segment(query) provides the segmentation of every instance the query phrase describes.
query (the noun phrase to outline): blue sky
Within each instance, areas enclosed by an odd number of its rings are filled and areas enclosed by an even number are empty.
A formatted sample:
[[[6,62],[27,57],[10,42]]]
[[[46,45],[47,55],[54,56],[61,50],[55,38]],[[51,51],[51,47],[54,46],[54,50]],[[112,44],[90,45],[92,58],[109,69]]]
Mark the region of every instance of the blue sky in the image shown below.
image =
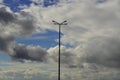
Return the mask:
[[[20,8],[17,6],[22,5],[28,5],[28,7],[31,3],[31,1],[29,0],[3,0],[3,4],[4,3],[12,9],[10,10],[17,12],[15,11],[20,11]]]
[[[30,6],[30,4],[33,2],[30,0],[3,0],[3,4],[4,3],[12,9],[10,10],[17,12],[15,11],[19,11],[22,10],[18,7],[21,5],[25,5]],[[60,0],[44,0],[44,7],[46,7],[57,4],[59,1]],[[34,2],[34,4],[38,5],[38,4]]]
[[[53,47],[57,45],[58,44],[56,40],[57,38],[58,40],[58,32],[54,31],[46,30],[46,32],[44,33],[39,33],[33,34],[29,37],[25,38],[21,38],[21,37],[16,40],[17,43],[20,43],[28,45],[32,45],[36,46],[39,45],[43,47],[44,48],[48,49],[49,47]]]
[[[11,59],[7,54],[1,53],[0,54],[0,62],[3,61],[10,61]]]
[[[45,30],[47,31],[45,33],[41,33],[31,34],[30,37],[25,38],[21,37],[17,38],[16,41],[17,43],[21,43],[27,45],[32,45],[36,46],[39,45],[44,48],[47,49],[51,47],[53,47],[57,45],[59,43],[55,40],[58,39],[58,32],[49,30]],[[24,5],[31,6],[29,5],[33,2],[30,0],[3,0],[3,2],[6,6],[10,7],[10,9],[14,12],[18,12],[22,9],[18,6],[22,5]],[[50,0],[45,0],[44,3],[44,7],[46,7],[57,4],[59,1],[60,0],[52,0],[48,1]],[[0,56],[0,60],[2,60],[2,61],[4,60],[7,61],[5,60],[9,61],[10,59],[10,57],[6,54],[1,53]],[[33,3],[36,4],[37,6],[37,3]]]

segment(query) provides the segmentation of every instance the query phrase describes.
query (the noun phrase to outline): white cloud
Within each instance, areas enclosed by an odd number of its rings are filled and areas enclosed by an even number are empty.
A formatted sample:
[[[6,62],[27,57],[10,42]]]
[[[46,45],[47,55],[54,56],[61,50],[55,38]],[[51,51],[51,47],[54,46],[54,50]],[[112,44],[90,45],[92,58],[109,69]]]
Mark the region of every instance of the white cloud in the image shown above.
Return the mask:
[[[61,47],[61,64],[66,66],[69,67],[70,65],[74,65],[78,67],[78,62],[79,56],[78,55],[74,53],[74,49],[71,48],[67,49],[66,47],[62,46]],[[58,46],[48,49],[47,53],[48,51],[49,55],[48,53],[48,60],[49,58],[52,62],[53,59],[54,62],[58,62],[58,51],[59,47]]]
[[[119,7],[118,7],[119,5],[118,0],[113,1],[111,0],[106,1],[105,3],[97,4],[97,1],[95,0],[76,0],[66,4],[67,3],[62,2],[59,4],[55,6],[51,6],[47,8],[42,8],[44,7],[37,6],[33,4],[29,8],[24,10],[25,11],[30,12],[30,14],[34,15],[38,22],[38,25],[43,29],[48,29],[57,30],[58,32],[58,27],[53,25],[51,21],[54,20],[61,22],[65,20],[68,20],[68,26],[63,26],[62,31],[64,35],[62,38],[62,42],[64,43],[68,43],[72,45],[76,45],[87,41],[91,38],[95,37],[96,36],[109,36],[116,33],[116,29],[120,28],[119,27]]]
[[[2,68],[0,72],[0,79],[3,80],[34,80],[32,79],[37,80],[41,79],[44,80],[56,80],[57,78],[58,73],[57,66],[56,64],[46,64],[40,63],[42,64],[36,63],[26,63],[26,64],[15,62],[8,62],[10,63],[3,62],[5,63],[0,63],[4,65],[4,67],[1,67],[0,65],[0,68]],[[84,64],[85,67],[80,69],[76,68],[77,69],[65,68],[61,67],[61,79],[64,80],[96,80],[100,79],[105,80],[119,80],[120,78],[119,74],[120,74],[119,70],[108,68],[104,67],[96,66],[93,64]],[[92,67],[93,65],[94,67],[94,68]]]
[[[13,13],[9,8],[5,6],[1,6],[0,9],[0,51],[4,52],[13,57],[16,58],[27,59],[25,58],[30,59],[30,56],[32,56],[32,59],[36,60],[35,57],[40,57],[38,58],[39,60],[43,58],[44,57],[40,58],[43,55],[39,55],[39,53],[43,53],[45,52],[46,54],[45,50],[44,50],[40,47],[36,46],[38,47],[30,46],[21,46],[15,42],[16,38],[20,37],[24,37],[36,32],[37,32],[37,29],[34,18],[28,13],[24,12],[19,12]],[[31,54],[31,52],[35,53],[35,55]],[[24,50],[23,51],[23,52],[20,51]],[[24,48],[26,49],[23,49]]]
[[[120,43],[119,39],[120,39],[119,35],[120,31],[119,32],[120,10],[120,1],[118,0],[107,0],[103,3],[99,3],[98,4],[96,0],[68,0],[70,1],[65,0],[67,1],[62,1],[57,5],[50,6],[46,8],[38,5],[31,4],[31,6],[24,9],[25,12],[19,13],[13,13],[9,9],[1,8],[1,13],[4,12],[9,16],[9,18],[5,18],[1,15],[0,24],[0,34],[0,39],[1,43],[0,45],[4,45],[6,47],[0,46],[5,51],[10,48],[14,45],[15,46],[16,45],[14,42],[15,38],[19,35],[23,36],[29,34],[31,34],[33,30],[32,28],[36,26],[39,27],[44,30],[43,31],[47,29],[54,30],[58,31],[58,27],[54,25],[53,26],[52,20],[55,20],[59,22],[66,20],[68,21],[68,26],[63,26],[62,29],[63,36],[62,37],[62,43],[66,44],[70,44],[74,46],[73,48],[66,48],[65,46],[61,46],[61,64],[62,66],[71,67],[80,67],[75,69],[62,67],[61,70],[61,79],[66,80],[99,80],[97,79],[104,80],[116,80],[120,79],[119,75],[120,73],[119,69],[120,69],[119,59],[120,55],[119,49]],[[6,67],[2,67],[0,66],[1,69],[0,74],[0,79],[5,80],[21,80],[21,78],[23,78],[22,80],[34,80],[43,79],[48,80],[56,80],[57,78],[57,66],[55,62],[57,62],[58,58],[58,46],[56,46],[47,50],[48,54],[47,56],[49,63],[46,64],[42,63],[31,62],[27,61],[29,63],[22,64],[24,63],[12,63],[2,64],[8,66]],[[27,46],[20,46],[16,47],[20,53],[19,47],[23,47],[25,48],[21,48],[30,53],[28,54],[33,57],[41,56],[41,54],[31,54],[34,53],[46,53],[41,47]],[[34,26],[30,27],[30,25],[25,24],[27,23],[31,23],[35,21]],[[14,22],[14,18],[18,19]],[[40,0],[36,0],[37,3]]]
[[[44,1],[42,0],[30,0],[37,3],[42,2]]]
[[[0,0],[0,3],[3,3],[3,0]]]
[[[16,37],[16,33],[18,35],[31,34],[31,30],[26,32],[27,28],[24,29],[25,26],[29,26],[30,25],[25,25],[24,20],[26,23],[30,23],[33,18],[31,15],[34,16],[35,21],[37,21],[35,25],[35,26],[39,26],[43,30],[47,29],[54,30],[58,31],[58,27],[54,25],[51,21],[55,20],[59,22],[66,20],[68,21],[68,26],[63,26],[62,29],[62,33],[64,34],[62,37],[62,43],[66,44],[70,44],[74,46],[74,48],[69,48],[69,49],[63,46],[61,48],[61,65],[69,67],[79,67],[79,69],[77,68],[73,70],[72,68],[62,68],[62,74],[61,78],[64,80],[96,80],[100,79],[105,80],[111,80],[120,79],[119,74],[120,74],[119,70],[120,66],[119,62],[120,60],[118,57],[120,56],[119,47],[119,24],[120,16],[119,5],[120,1],[118,0],[107,0],[106,2],[102,3],[97,3],[96,0],[70,0],[73,2],[62,2],[57,5],[50,6],[46,8],[41,6],[32,4],[29,8],[24,9],[23,11],[28,12],[30,15],[27,14],[23,12],[24,13],[14,13],[17,15],[18,21],[15,21],[16,24],[13,23],[8,26],[8,25],[3,26],[6,28],[2,27],[5,21],[7,21],[7,20],[3,18],[3,21],[1,18],[1,23],[0,25],[1,31],[0,40],[6,44],[9,42],[14,41],[14,37]],[[0,73],[1,74],[0,79],[7,80],[12,80],[16,79],[18,80],[22,78],[27,79],[38,80],[40,78],[42,78],[46,80],[49,79],[53,80],[57,78],[57,69],[58,68],[54,67],[58,65],[52,63],[58,62],[57,61],[58,57],[58,47],[59,46],[48,49],[48,56],[47,54],[48,62],[49,60],[52,64],[51,65],[47,64],[40,64],[28,63],[24,64],[16,63],[7,68],[4,68]],[[43,50],[39,47],[28,46],[24,48],[26,49],[27,48],[30,52],[30,56],[38,56],[41,54],[37,54],[35,55],[31,52],[35,53],[37,49]],[[14,43],[10,43],[10,45],[4,47],[12,47],[10,46]],[[8,28],[12,26],[14,26],[14,28]],[[11,15],[14,14],[12,13],[8,11]],[[12,40],[11,40],[11,36],[13,36]],[[22,28],[20,27],[22,24]],[[5,29],[5,31],[1,30]],[[3,41],[8,40],[5,42]],[[8,23],[10,22],[9,20]]]
[[[65,20],[69,21],[68,22],[68,26],[63,26],[62,29],[63,36],[62,37],[62,43],[65,44],[70,44],[74,46],[73,50],[77,50],[73,52],[80,56],[80,60],[81,60],[85,61],[82,59],[83,57],[89,55],[85,52],[90,50],[88,49],[94,50],[94,47],[97,46],[99,40],[105,41],[104,38],[104,37],[108,39],[110,38],[114,38],[118,37],[119,39],[119,35],[120,31],[119,32],[120,26],[119,28],[120,22],[120,1],[118,0],[106,0],[106,1],[102,3],[98,3],[98,1],[96,0],[72,0],[68,1],[62,1],[57,5],[50,6],[46,8],[46,7],[37,6],[33,4],[27,9],[22,10],[28,12],[32,15],[37,19],[37,23],[41,28],[42,29],[49,29],[58,31],[58,27],[54,25],[53,24],[51,21],[54,20],[61,22]],[[116,62],[115,56],[120,54],[114,54],[114,49],[112,53],[109,53],[107,54],[111,56],[113,63],[114,61]],[[110,42],[109,45],[105,44],[104,43],[103,46],[108,46],[106,47],[112,46]],[[99,60],[98,56],[94,56],[92,53],[88,53]],[[97,48],[98,52],[97,50],[95,53],[97,55],[101,47]],[[96,42],[94,44],[93,39],[96,39],[97,38]],[[89,48],[87,47],[92,45],[96,45],[93,47],[89,47]],[[99,43],[101,46],[102,44],[102,43]],[[106,50],[109,51],[110,48]],[[104,53],[100,53],[103,55],[104,55]],[[116,48],[118,47],[115,44]],[[111,61],[110,63],[107,64],[111,64]],[[88,58],[87,56],[86,60]],[[99,58],[102,59],[102,57]],[[112,48],[114,47],[110,47]],[[107,55],[106,57],[108,57]],[[117,61],[119,61],[118,59]],[[115,36],[117,37],[114,37]],[[113,41],[114,43],[114,40]],[[119,44],[119,41],[118,42]],[[54,51],[53,52],[54,54]]]

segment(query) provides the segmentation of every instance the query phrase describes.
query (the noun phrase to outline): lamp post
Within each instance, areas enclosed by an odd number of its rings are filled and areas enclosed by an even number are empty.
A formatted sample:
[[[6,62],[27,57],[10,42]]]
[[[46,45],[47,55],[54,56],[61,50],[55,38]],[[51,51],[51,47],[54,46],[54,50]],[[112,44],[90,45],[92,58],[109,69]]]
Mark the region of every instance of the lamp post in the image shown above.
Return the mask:
[[[53,21],[54,25],[58,25],[59,27],[59,48],[58,61],[58,80],[60,80],[60,53],[61,41],[61,26],[63,25],[67,25],[67,21],[63,21],[62,23],[59,23],[53,20],[52,23]]]

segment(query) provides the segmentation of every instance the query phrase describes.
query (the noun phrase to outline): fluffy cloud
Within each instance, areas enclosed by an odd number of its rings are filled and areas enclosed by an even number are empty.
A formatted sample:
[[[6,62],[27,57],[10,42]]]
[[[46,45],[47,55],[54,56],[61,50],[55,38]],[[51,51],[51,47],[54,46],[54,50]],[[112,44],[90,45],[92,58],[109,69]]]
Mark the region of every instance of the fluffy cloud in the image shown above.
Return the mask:
[[[47,51],[38,46],[29,46],[18,44],[15,43],[15,39],[19,36],[23,36],[31,34],[36,30],[36,26],[40,26],[43,30],[49,29],[58,31],[58,27],[54,26],[51,21],[51,20],[55,20],[59,22],[66,20],[69,22],[67,26],[63,26],[62,29],[63,36],[62,37],[62,43],[65,44],[69,44],[73,46],[73,48],[68,48],[64,46],[61,46],[61,65],[63,65],[69,67],[79,67],[79,70],[78,68],[74,69],[65,68],[61,67],[61,79],[66,80],[118,80],[120,79],[119,75],[120,73],[119,68],[120,70],[120,61],[119,56],[120,58],[119,46],[120,48],[119,26],[120,14],[119,16],[120,10],[119,5],[120,1],[118,0],[106,0],[102,3],[98,3],[98,1],[96,0],[61,0],[61,2],[57,5],[50,6],[46,8],[38,5],[31,4],[31,6],[23,10],[23,12],[18,13],[14,13],[7,8],[0,8],[0,14],[3,16],[0,16],[0,50],[9,53],[12,57],[14,59],[20,60],[24,59],[42,61],[47,58],[47,60],[51,62],[56,63],[58,59],[58,46],[49,48]],[[1,74],[0,79],[5,80],[21,80],[21,78],[23,78],[26,80],[34,80],[32,79],[37,80],[41,78],[46,80],[49,79],[53,80],[57,78],[57,65],[55,64],[49,63],[51,64],[28,63],[24,64],[18,63],[13,64],[9,63],[10,65],[1,69],[0,74]],[[6,19],[6,16],[8,16],[8,19]],[[40,0],[35,0],[38,1]]]
[[[54,25],[51,21],[55,20],[59,22],[66,20],[68,21],[68,25],[62,27],[62,31],[63,35],[61,38],[62,38],[62,43],[65,44],[69,44],[73,46],[73,48],[67,49],[66,47],[62,47],[61,50],[61,55],[62,61],[61,61],[63,64],[80,66],[81,64],[88,63],[93,63],[103,65],[109,67],[120,68],[119,60],[120,62],[119,55],[120,55],[119,50],[119,32],[120,34],[119,28],[120,22],[119,24],[120,17],[119,13],[120,13],[119,7],[120,1],[118,0],[106,0],[102,2],[100,2],[97,0],[61,0],[59,4],[47,7],[48,8],[40,6],[42,5],[37,5],[31,4],[31,6],[24,9],[23,8],[23,12],[19,13],[15,13],[15,14],[9,11],[5,11],[5,9],[1,9],[1,15],[4,11],[4,13],[0,20],[1,30],[0,34],[1,32],[0,39],[1,43],[0,45],[5,45],[1,47],[1,51],[6,51],[12,53],[13,57],[15,53],[14,50],[18,52],[21,48],[24,52],[30,52],[26,50],[28,50],[32,51],[26,47],[25,46],[25,51],[23,49],[24,46],[15,49],[14,41],[17,35],[25,35],[33,33],[34,31],[35,26],[40,26],[41,29],[44,30],[48,29],[58,31],[58,27]],[[55,48],[51,48],[47,51],[48,53],[48,58],[53,61],[57,62],[57,56],[58,47],[53,47]],[[39,2],[39,0],[33,0],[33,2]],[[24,55],[20,53],[18,53],[18,57],[22,55]],[[3,16],[9,16],[8,19],[7,19]],[[29,56],[27,55],[26,59]],[[12,49],[9,47],[12,47],[13,45]],[[33,52],[37,52],[35,51],[33,50]],[[35,18],[35,23],[34,21]],[[1,27],[4,26],[6,27]],[[38,54],[41,55],[43,54]]]
[[[72,48],[68,49],[64,46],[61,46],[61,55],[60,53],[61,59],[61,64],[67,67],[74,65],[74,66],[78,67],[78,61],[77,60],[79,59],[79,55],[78,57],[74,52]],[[58,46],[48,49],[47,53],[48,51],[49,55],[48,53],[48,60],[49,58],[52,62],[53,59],[54,62],[58,62],[58,51],[59,47]]]
[[[32,2],[39,3],[43,3],[44,0],[31,0]]]
[[[27,46],[18,44],[15,42],[16,38],[21,36],[24,37],[36,32],[37,32],[37,29],[34,18],[28,13],[24,12],[17,13],[13,13],[8,7],[1,7],[0,10],[0,51],[2,51],[6,53],[8,53],[8,55],[10,55],[13,59],[14,57],[14,60],[26,59],[30,60],[43,61],[47,52],[45,50],[38,46]]]
[[[120,51],[119,53],[120,47],[120,38],[116,37],[103,37],[101,38],[91,39],[90,43],[88,43],[88,45],[86,49],[86,56],[84,56],[86,61],[92,63],[101,64],[109,67],[113,67],[120,68],[120,62],[119,64],[120,58],[119,59],[120,55]]]
[[[58,75],[57,72],[58,74],[57,65],[55,64],[46,64],[40,63],[42,64],[36,63],[26,63],[26,64],[15,62],[8,62],[10,63],[3,62],[5,63],[0,63],[5,66],[3,67],[0,66],[1,70],[0,71],[0,79],[3,80],[34,80],[32,79],[37,80],[41,79],[44,80],[56,80],[58,76],[56,75]],[[98,79],[107,80],[119,80],[120,78],[119,74],[120,74],[119,70],[108,68],[104,67],[96,66],[98,68],[91,68],[91,66],[95,66],[93,64],[89,65],[91,64],[84,64],[85,67],[83,68],[75,68],[77,69],[65,68],[61,67],[61,79],[64,80],[100,80]]]
[[[42,29],[48,29],[57,30],[58,32],[58,27],[54,26],[51,21],[54,20],[61,22],[65,20],[68,20],[68,26],[63,26],[62,31],[62,32],[64,35],[62,38],[62,42],[66,44],[67,43],[73,45],[75,45],[86,42],[91,38],[98,36],[109,36],[116,33],[116,30],[119,32],[117,29],[119,28],[119,6],[119,2],[118,0],[112,1],[113,0],[108,0],[103,3],[98,3],[98,1],[96,0],[71,0],[67,1],[60,1],[62,2],[55,6],[51,6],[47,8],[43,7],[37,6],[33,4],[28,9],[24,9],[24,11],[28,12],[36,18],[38,22],[38,25],[40,25]],[[67,2],[71,1],[71,3],[67,3]],[[36,10],[35,12],[33,11]],[[75,36],[72,36],[73,35]]]
[[[97,0],[61,0],[59,4],[57,5],[50,6],[46,8],[45,7],[37,6],[33,4],[27,9],[22,10],[25,11],[29,13],[34,16],[37,20],[37,25],[41,26],[41,29],[49,29],[58,31],[58,27],[53,25],[52,20],[55,20],[59,22],[66,20],[68,21],[68,26],[63,26],[62,29],[63,36],[62,37],[62,43],[65,44],[69,44],[75,47],[70,51],[65,51],[63,56],[62,52],[61,55],[62,56],[66,59],[65,55],[69,54],[69,56],[77,55],[79,55],[80,60],[78,61],[81,62],[85,62],[101,64],[105,66],[112,67],[116,67],[120,68],[119,63],[120,60],[118,58],[119,54],[120,54],[118,50],[119,48],[119,33],[120,33],[119,29],[120,22],[119,24],[120,18],[119,12],[120,13],[119,7],[120,1],[118,0],[103,0],[105,1]],[[50,49],[49,51],[53,53],[58,49],[56,48]],[[55,51],[50,51],[51,49],[54,50]],[[68,62],[69,64],[69,60],[72,61],[69,59],[68,58]],[[102,47],[106,46],[105,47],[105,48]],[[65,61],[63,63],[67,61],[61,60]]]
[[[14,49],[14,55],[12,55],[12,57],[14,60],[23,61],[25,60],[23,59],[36,61],[41,61],[42,62],[46,60],[45,57],[47,54],[47,52],[39,46],[27,46],[20,44],[18,46],[17,44],[15,48]]]
[[[4,0],[0,0],[0,5],[3,1]]]

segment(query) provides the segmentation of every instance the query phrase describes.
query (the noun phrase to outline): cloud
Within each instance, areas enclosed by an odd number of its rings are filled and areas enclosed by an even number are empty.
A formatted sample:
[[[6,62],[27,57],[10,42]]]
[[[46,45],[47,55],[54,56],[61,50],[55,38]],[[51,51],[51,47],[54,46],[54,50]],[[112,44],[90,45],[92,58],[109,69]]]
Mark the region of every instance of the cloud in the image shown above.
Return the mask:
[[[89,63],[94,63],[103,65],[109,67],[115,67],[120,68],[118,62],[120,61],[118,58],[119,54],[120,54],[118,50],[119,44],[119,36],[120,30],[119,32],[120,26],[119,28],[120,22],[119,24],[120,18],[120,9],[119,11],[120,7],[119,8],[120,1],[118,0],[107,0],[100,3],[99,1],[95,0],[71,0],[67,1],[59,1],[61,2],[57,5],[50,6],[46,8],[47,7],[42,7],[37,5],[31,4],[32,5],[28,8],[22,10],[25,11],[29,13],[34,16],[37,20],[37,25],[41,26],[41,29],[45,30],[48,29],[58,31],[58,27],[54,25],[53,24],[51,21],[54,20],[61,22],[65,20],[69,21],[67,26],[62,26],[62,31],[63,35],[61,38],[63,44],[69,44],[73,46],[73,50],[62,52],[65,53],[60,55],[64,57],[64,60],[62,57],[63,63],[68,63],[72,62],[71,59],[71,55],[73,58],[73,54],[79,56],[79,62],[76,63],[82,63],[87,61]],[[50,55],[52,53],[57,53],[55,51],[58,49],[56,48],[51,48],[53,51],[50,51]],[[73,61],[76,60],[75,56],[73,60]],[[101,48],[105,46],[107,47],[103,48]],[[52,56],[57,56],[55,54]],[[54,58],[52,59],[57,60],[57,58],[55,59]],[[66,55],[68,56],[66,59]],[[97,46],[100,45],[102,46]],[[65,61],[68,60],[67,62]],[[97,61],[92,61],[95,60]]]
[[[62,29],[62,33],[65,35],[62,37],[62,41],[64,44],[68,44],[67,43],[75,46],[80,44],[81,43],[86,43],[90,38],[98,36],[109,36],[116,33],[117,28],[119,28],[119,9],[119,2],[118,0],[112,1],[113,0],[108,0],[102,3],[100,3],[98,4],[97,0],[69,0],[72,2],[66,1],[60,1],[60,3],[58,5],[54,6],[55,5],[45,8],[46,7],[37,6],[33,4],[31,4],[31,6],[27,9],[22,10],[28,12],[32,15],[37,19],[39,27],[40,25],[41,27],[41,29],[49,29],[58,31],[58,27],[53,25],[52,20],[57,20],[55,21],[61,22],[65,20],[69,21],[68,22],[68,26],[63,26]],[[36,10],[36,12],[33,11]],[[75,36],[72,36],[73,35]]]
[[[24,37],[34,33],[37,32],[37,27],[36,27],[34,18],[28,13],[24,12],[13,13],[8,7],[1,7],[0,10],[0,51],[4,52],[11,56],[15,60],[25,59],[39,61],[43,61],[44,58],[47,53],[45,50],[38,46],[27,46],[18,44],[15,42],[16,38],[20,37],[20,36]]]
[[[58,27],[54,25],[51,21],[55,20],[59,22],[66,20],[68,21],[68,25],[66,26],[62,26],[62,32],[63,36],[61,37],[62,43],[63,44],[69,44],[73,46],[73,48],[67,48],[63,46],[62,45],[61,51],[61,55],[62,61],[61,59],[62,64],[65,64],[69,66],[71,65],[75,65],[80,67],[81,64],[88,63],[94,63],[98,65],[103,65],[109,67],[120,68],[119,59],[119,32],[120,34],[119,27],[120,23],[119,22],[120,18],[119,12],[120,14],[119,7],[120,1],[118,0],[107,0],[101,3],[100,3],[96,0],[71,0],[67,1],[67,0],[63,1],[61,0],[59,4],[57,5],[50,6],[46,8],[38,5],[36,5],[33,3],[28,7],[22,10],[23,12],[18,13],[14,13],[7,8],[2,8],[1,7],[0,12],[3,16],[1,16],[0,23],[0,34],[1,50],[2,51],[4,51],[8,53],[16,58],[30,59],[34,60],[34,57],[31,57],[31,48],[33,48],[33,46],[31,46],[28,50],[28,46],[22,45],[16,45],[15,41],[16,37],[21,36],[32,34],[36,29],[35,25],[36,26],[40,26],[40,27],[43,31],[48,29],[49,30],[53,30],[58,31]],[[36,46],[36,49],[32,51],[40,53],[34,55],[38,61],[39,60],[37,56],[35,56],[36,55],[43,55],[41,54],[42,50],[45,55],[48,51],[47,59],[53,60],[53,62],[57,62],[58,52],[58,47],[51,48],[46,52],[42,49],[40,48],[41,52],[39,52]],[[24,51],[22,52],[27,54],[23,54],[18,52],[22,50]],[[39,2],[39,0],[34,0],[35,2]],[[6,16],[8,16],[8,19],[6,19]],[[30,54],[29,56],[27,55]]]
[[[13,13],[9,8],[5,7],[0,8],[0,13],[5,16],[0,16],[0,50],[5,52],[9,54],[14,60],[20,60],[24,61],[24,59],[31,60],[42,61],[46,61],[46,60],[51,63],[47,64],[40,63],[42,64],[40,64],[36,62],[23,64],[15,62],[14,64],[9,62],[6,66],[8,66],[1,69],[0,74],[1,74],[0,79],[5,80],[18,80],[22,78],[22,80],[27,80],[27,79],[31,80],[35,79],[37,80],[41,78],[46,80],[49,79],[53,80],[57,78],[57,67],[56,63],[58,62],[58,46],[52,47],[47,50],[47,51],[39,46],[34,46],[28,45],[28,46],[21,44],[17,44],[15,41],[16,38],[20,36],[26,36],[35,32],[36,30],[36,26],[40,26],[40,28],[44,30],[43,31],[47,29],[54,30],[58,31],[58,27],[53,25],[51,21],[51,20],[55,20],[59,22],[61,22],[64,20],[68,20],[68,26],[63,26],[62,29],[62,44],[69,44],[73,46],[72,48],[68,48],[62,45],[61,48],[61,79],[66,80],[96,80],[100,79],[105,80],[116,80],[120,79],[119,75],[120,73],[119,68],[120,70],[120,61],[119,57],[120,57],[119,49],[120,45],[119,28],[119,19],[120,21],[119,12],[119,5],[120,1],[118,0],[107,0],[103,3],[99,3],[95,0],[69,0],[68,2],[64,0],[65,1],[62,1],[57,5],[50,6],[46,8],[38,5],[31,4],[31,6],[26,8],[21,12]],[[8,19],[4,18],[8,15]],[[70,68],[72,67],[77,67],[74,69]],[[71,67],[69,68],[64,68],[66,67]]]
[[[3,80],[22,80],[20,79],[25,80],[34,80],[32,79],[37,80],[41,79],[44,80],[56,80],[58,76],[57,72],[58,74],[57,65],[55,64],[48,64],[40,63],[42,64],[36,63],[27,63],[25,64],[17,62],[7,62],[9,63],[3,62],[4,63],[0,63],[4,65],[4,67],[1,67],[0,65],[1,69],[0,74],[0,79]],[[80,68],[73,69],[69,68],[65,68],[61,67],[61,79],[64,80],[96,80],[100,79],[105,80],[119,80],[120,78],[119,73],[120,75],[120,71],[118,70],[104,67],[96,66],[97,68],[95,69],[94,67],[92,70],[91,66],[95,66],[92,64],[83,64],[87,66],[84,68],[78,69]]]
[[[39,3],[43,3],[44,0],[31,0],[32,2]]]
[[[12,16],[14,15],[8,12],[6,12],[5,8],[1,8],[0,11],[0,21],[1,23],[5,23],[5,24],[9,22],[13,22],[11,21],[15,20],[14,16]]]
[[[4,2],[2,1],[4,0],[0,0],[0,3]]]
[[[61,61],[61,65],[68,67],[72,66],[77,67],[79,67],[79,62],[78,59],[79,61],[79,57],[75,52],[74,54],[74,49],[73,48],[69,48],[69,49],[64,46],[61,46],[61,51],[60,55]],[[48,53],[47,57],[50,62],[51,59],[51,63],[53,61],[54,62],[58,62],[58,51],[59,47],[57,46],[53,47],[50,47],[52,48],[48,49],[47,53],[48,51]]]
[[[86,49],[85,48],[86,52],[85,50],[86,54],[86,56],[84,56],[86,61],[87,62],[92,63],[101,64],[105,66],[112,67],[120,68],[120,62],[119,64],[120,58],[119,59],[120,55],[120,51],[119,53],[120,48],[119,50],[120,46],[120,38],[113,36],[115,37],[100,37],[94,38],[89,41],[91,43],[88,43],[88,45]]]
[[[45,58],[47,54],[47,52],[39,46],[27,46],[20,44],[18,46],[17,44],[15,48],[14,49],[14,55],[11,56],[12,58],[19,61],[22,60],[24,61],[24,59],[29,60],[36,61],[40,61],[41,62],[45,61]]]

